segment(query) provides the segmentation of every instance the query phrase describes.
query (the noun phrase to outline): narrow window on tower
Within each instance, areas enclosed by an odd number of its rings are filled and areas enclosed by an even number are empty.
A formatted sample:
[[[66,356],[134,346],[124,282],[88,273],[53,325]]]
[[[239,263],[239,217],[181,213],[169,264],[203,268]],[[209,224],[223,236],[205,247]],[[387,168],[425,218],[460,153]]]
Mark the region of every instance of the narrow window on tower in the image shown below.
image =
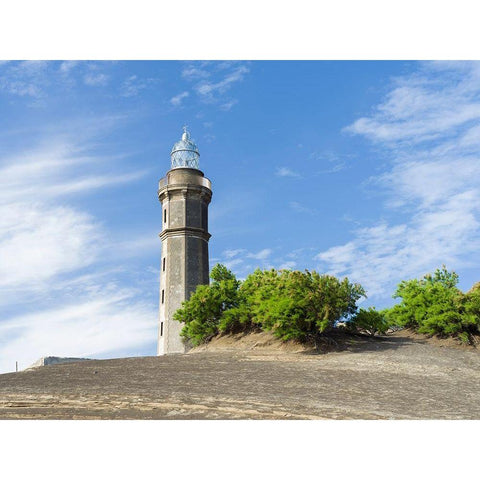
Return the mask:
[[[163,261],[162,270],[165,271],[166,262],[166,258],[164,256]]]
[[[167,218],[167,211],[168,210],[164,209],[164,224],[166,224]]]
[[[161,303],[164,304],[164,291],[162,288]]]
[[[163,336],[163,322],[161,322],[160,325],[160,336]]]

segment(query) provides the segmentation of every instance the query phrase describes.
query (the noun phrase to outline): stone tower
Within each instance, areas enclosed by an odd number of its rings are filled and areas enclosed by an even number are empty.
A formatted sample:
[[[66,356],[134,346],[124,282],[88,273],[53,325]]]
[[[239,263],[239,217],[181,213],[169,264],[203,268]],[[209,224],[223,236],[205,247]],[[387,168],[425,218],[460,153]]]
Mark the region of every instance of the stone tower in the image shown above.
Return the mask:
[[[162,245],[160,284],[158,355],[177,353],[185,353],[186,348],[180,336],[182,324],[172,319],[174,313],[199,285],[209,283],[209,266],[208,243],[210,236],[208,232],[208,206],[212,197],[211,183],[199,169],[199,153],[185,126],[181,140],[174,144],[171,154],[171,168],[159,183],[158,197],[162,205],[162,230],[160,234]]]

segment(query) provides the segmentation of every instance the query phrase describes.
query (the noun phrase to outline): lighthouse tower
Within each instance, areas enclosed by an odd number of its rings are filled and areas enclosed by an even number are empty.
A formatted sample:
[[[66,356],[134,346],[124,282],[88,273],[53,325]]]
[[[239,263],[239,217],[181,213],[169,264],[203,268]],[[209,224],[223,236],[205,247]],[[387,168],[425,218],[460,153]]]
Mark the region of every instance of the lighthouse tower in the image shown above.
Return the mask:
[[[162,245],[160,284],[158,355],[177,353],[185,353],[185,346],[180,336],[182,324],[172,318],[174,314],[184,300],[187,300],[199,284],[209,284],[209,266],[208,243],[210,236],[208,232],[208,206],[212,197],[211,183],[199,169],[199,154],[197,146],[191,139],[185,126],[181,140],[175,143],[171,152],[171,168],[159,183],[158,198],[162,205],[162,230],[160,234]]]

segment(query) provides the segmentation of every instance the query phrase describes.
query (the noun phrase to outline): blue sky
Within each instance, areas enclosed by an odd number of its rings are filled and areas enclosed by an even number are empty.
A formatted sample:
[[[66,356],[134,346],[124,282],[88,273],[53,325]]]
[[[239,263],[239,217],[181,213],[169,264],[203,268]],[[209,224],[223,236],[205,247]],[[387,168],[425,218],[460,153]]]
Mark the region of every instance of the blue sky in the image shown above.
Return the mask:
[[[327,61],[177,62],[172,61],[132,62],[14,62],[0,62],[0,372],[13,370],[17,359],[22,369],[43,355],[106,357],[155,354],[160,248],[161,208],[156,196],[157,183],[170,166],[169,152],[186,123],[200,150],[200,167],[213,182],[213,197],[210,209],[210,254],[212,263],[223,262],[242,279],[257,267],[314,269],[359,281],[368,290],[366,305],[387,306],[394,302],[391,296],[399,280],[420,276],[444,264],[460,273],[462,290],[479,280],[480,136],[480,64],[476,62]]]

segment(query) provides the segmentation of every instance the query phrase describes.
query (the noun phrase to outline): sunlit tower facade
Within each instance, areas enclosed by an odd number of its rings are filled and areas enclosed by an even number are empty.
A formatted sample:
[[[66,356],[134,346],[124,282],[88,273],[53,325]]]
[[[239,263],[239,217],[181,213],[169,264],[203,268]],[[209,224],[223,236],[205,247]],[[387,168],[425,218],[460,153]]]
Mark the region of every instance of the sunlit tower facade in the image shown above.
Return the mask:
[[[211,183],[199,169],[199,151],[185,126],[181,140],[175,143],[171,152],[171,168],[159,182],[158,197],[162,207],[161,255],[158,354],[186,353],[186,346],[179,335],[183,325],[172,318],[174,314],[184,300],[188,299],[199,284],[209,284],[209,262],[208,243],[211,235],[208,231],[208,207],[212,196]]]

